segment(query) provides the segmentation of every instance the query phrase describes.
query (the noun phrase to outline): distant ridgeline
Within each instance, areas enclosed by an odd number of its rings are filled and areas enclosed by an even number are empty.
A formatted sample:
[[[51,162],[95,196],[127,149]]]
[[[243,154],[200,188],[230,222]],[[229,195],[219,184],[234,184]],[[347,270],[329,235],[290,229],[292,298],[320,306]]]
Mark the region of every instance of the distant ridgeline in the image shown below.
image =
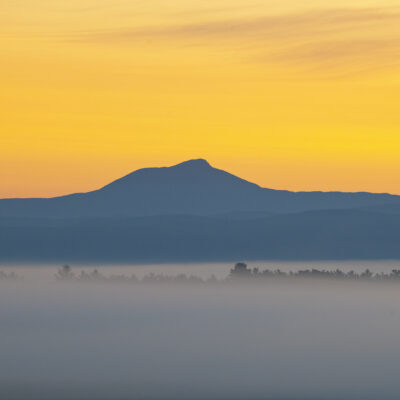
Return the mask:
[[[140,169],[95,191],[47,199],[0,199],[0,261],[29,262],[145,262],[230,261],[240,259],[257,260],[376,259],[400,259],[400,197],[388,194],[326,192],[295,192],[266,189],[211,166],[206,160],[189,160],[173,167]]]
[[[257,268],[249,269],[245,263],[239,262],[230,270],[230,274],[225,279],[218,279],[213,275],[207,279],[203,279],[199,277],[192,275],[181,274],[175,275],[158,274],[152,273],[145,275],[142,279],[138,279],[135,274],[128,276],[122,274],[104,275],[98,269],[94,269],[90,272],[82,271],[76,274],[69,265],[65,265],[58,270],[55,276],[57,280],[70,282],[119,283],[170,283],[193,284],[216,283],[243,282],[294,281],[316,279],[336,281],[383,282],[393,282],[400,283],[400,269],[394,269],[389,273],[374,273],[367,269],[359,274],[354,271],[344,272],[338,269],[334,270],[328,270],[310,269],[286,272],[279,270],[281,269],[271,270],[267,269],[262,271]],[[0,280],[11,280],[22,279],[14,273],[8,274],[0,271]]]

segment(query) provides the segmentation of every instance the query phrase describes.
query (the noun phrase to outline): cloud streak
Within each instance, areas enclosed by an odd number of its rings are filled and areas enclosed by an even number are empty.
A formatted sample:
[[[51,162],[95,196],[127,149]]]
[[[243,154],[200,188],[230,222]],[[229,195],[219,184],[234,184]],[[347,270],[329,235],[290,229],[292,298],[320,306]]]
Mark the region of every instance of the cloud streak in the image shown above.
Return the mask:
[[[348,73],[375,71],[379,69],[385,70],[398,67],[400,64],[400,38],[376,39],[370,38],[370,39],[331,41],[316,42],[287,48],[264,57],[260,61],[282,64],[308,66],[312,66],[313,71],[325,71],[325,73],[334,73],[339,70],[344,70]]]
[[[361,62],[372,68],[397,65],[400,52],[400,30],[395,27],[400,26],[400,10],[396,8],[371,8],[367,9],[335,9],[269,16],[250,19],[240,19],[197,23],[182,25],[137,27],[111,31],[90,32],[82,35],[79,40],[107,43],[139,43],[144,42],[150,45],[169,44],[175,48],[184,45],[192,45],[218,48],[225,51],[234,51],[239,49],[250,54],[245,59],[253,62],[276,63],[290,66],[297,65],[315,68],[326,65],[330,68],[340,68],[363,69],[365,65],[355,65]]]
[[[400,11],[389,9],[382,10],[378,9],[350,10],[340,9],[271,16],[249,19],[242,19],[208,22],[169,26],[151,26],[100,32],[88,35],[93,39],[107,41],[140,40],[141,38],[166,40],[170,39],[213,38],[231,38],[235,39],[240,35],[250,35],[255,33],[259,34],[258,38],[266,38],[263,34],[268,33],[274,38],[286,38],[290,35],[303,36],[312,33],[330,33],[348,31],[354,31],[363,26],[378,25],[386,26],[387,22],[397,24],[400,20]]]

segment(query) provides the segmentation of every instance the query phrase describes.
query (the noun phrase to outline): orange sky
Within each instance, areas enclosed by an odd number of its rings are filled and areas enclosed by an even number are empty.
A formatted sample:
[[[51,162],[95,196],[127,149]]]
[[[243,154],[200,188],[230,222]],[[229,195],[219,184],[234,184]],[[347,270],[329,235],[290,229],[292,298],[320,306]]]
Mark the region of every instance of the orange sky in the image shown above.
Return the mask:
[[[398,178],[400,174],[400,1],[376,0],[304,0],[148,0],[144,1],[122,0],[3,0],[0,4],[0,197],[50,196],[95,189],[137,168],[173,164],[191,158],[206,158],[211,164],[267,187],[295,190],[338,190],[400,193]]]

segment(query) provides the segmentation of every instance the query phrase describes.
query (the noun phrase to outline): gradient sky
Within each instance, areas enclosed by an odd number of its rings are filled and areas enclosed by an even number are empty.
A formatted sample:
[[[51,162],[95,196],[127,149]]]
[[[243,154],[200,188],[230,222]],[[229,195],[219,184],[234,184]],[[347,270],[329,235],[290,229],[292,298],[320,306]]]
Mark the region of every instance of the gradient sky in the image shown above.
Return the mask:
[[[94,189],[137,168],[173,164],[191,158],[206,158],[211,164],[267,187],[295,190],[338,190],[400,193],[400,105],[400,0],[125,0],[1,0],[0,5],[0,197],[50,196]]]

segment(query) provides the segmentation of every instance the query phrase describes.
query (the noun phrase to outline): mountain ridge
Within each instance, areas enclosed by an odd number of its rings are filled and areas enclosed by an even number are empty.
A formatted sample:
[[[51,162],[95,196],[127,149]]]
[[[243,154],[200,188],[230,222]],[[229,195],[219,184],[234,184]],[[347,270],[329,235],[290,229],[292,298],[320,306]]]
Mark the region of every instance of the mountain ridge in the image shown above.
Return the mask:
[[[149,263],[205,261],[268,260],[323,260],[400,259],[400,247],[398,241],[400,230],[400,216],[359,210],[319,210],[288,214],[280,214],[254,219],[238,219],[204,216],[182,215],[168,215],[147,217],[63,219],[32,220],[22,219],[0,219],[0,262],[44,262]]]
[[[63,218],[67,217],[140,216],[183,214],[196,215],[209,215],[239,212],[262,213],[287,213],[323,209],[339,209],[363,207],[383,207],[387,205],[400,206],[400,196],[385,193],[324,191],[298,192],[265,188],[220,169],[214,168],[207,160],[199,158],[185,161],[169,167],[143,168],[136,170],[93,191],[72,194],[50,198],[0,199],[0,217],[50,217]]]

